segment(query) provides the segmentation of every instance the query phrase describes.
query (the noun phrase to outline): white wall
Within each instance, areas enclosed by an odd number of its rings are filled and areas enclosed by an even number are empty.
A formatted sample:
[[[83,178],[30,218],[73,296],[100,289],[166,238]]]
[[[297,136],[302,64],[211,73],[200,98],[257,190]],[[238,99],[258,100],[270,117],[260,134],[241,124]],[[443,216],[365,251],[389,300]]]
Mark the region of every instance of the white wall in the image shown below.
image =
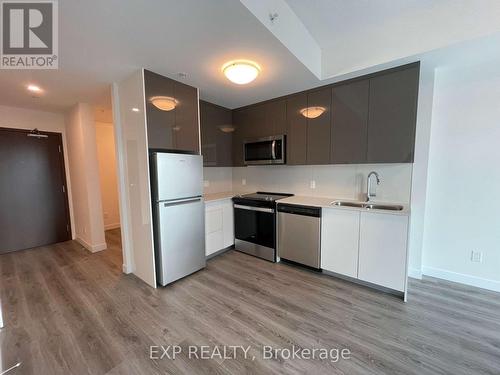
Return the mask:
[[[106,249],[103,220],[97,155],[94,111],[90,105],[79,103],[72,108],[67,114],[66,123],[68,145],[69,169],[73,188],[72,193],[76,240],[89,250],[93,252]]]
[[[75,232],[73,208],[71,179],[69,171],[68,150],[64,115],[60,113],[47,112],[0,105],[0,127],[23,129],[27,129],[31,130],[37,128],[42,131],[56,132],[62,134],[65,168],[67,182],[71,224],[73,239],[75,236]]]
[[[410,203],[410,192],[412,168],[412,164],[379,164],[377,165],[336,165],[314,166],[258,166],[233,168],[233,190],[237,192],[253,191],[260,190],[278,192],[287,192],[299,195],[352,199],[364,199],[366,195],[366,178],[369,172],[373,170],[379,172],[381,179],[381,183],[377,188],[377,200],[384,201],[406,203]],[[311,188],[311,181],[315,181],[315,188]],[[246,179],[246,186],[241,182]]]
[[[96,133],[97,151],[99,167],[100,189],[101,193],[104,224],[105,230],[114,229],[120,227],[120,215],[118,197],[117,175],[115,151],[114,129],[112,123],[96,122]]]
[[[156,289],[156,281],[155,260],[153,242],[153,231],[148,152],[145,106],[143,71],[141,69],[124,80],[113,85],[113,112],[119,176],[119,194],[121,213],[122,237],[124,260],[124,272],[131,272]],[[132,107],[138,110],[132,112]]]
[[[434,103],[429,160],[429,171],[424,232],[423,270],[425,274],[500,291],[500,182],[500,63],[499,59],[476,64],[437,69],[435,78]],[[483,263],[471,263],[471,250],[483,251]]]
[[[427,194],[428,168],[430,139],[432,121],[435,75],[435,69],[433,64],[429,64],[421,61],[419,90],[417,114],[414,161],[412,175],[411,200],[411,215],[409,235],[409,276],[420,279],[422,276],[422,258],[423,238],[425,219],[425,213]]]

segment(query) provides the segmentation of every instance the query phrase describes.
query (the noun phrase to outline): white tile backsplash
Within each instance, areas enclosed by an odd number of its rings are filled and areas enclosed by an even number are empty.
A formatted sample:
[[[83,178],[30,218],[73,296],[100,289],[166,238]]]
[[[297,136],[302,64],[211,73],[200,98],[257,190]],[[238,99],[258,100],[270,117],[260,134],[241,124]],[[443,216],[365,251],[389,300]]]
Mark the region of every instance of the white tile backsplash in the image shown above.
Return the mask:
[[[231,191],[240,192],[266,191],[277,192],[286,192],[298,195],[352,199],[364,199],[366,190],[366,178],[369,172],[373,170],[379,173],[381,182],[377,189],[377,200],[391,202],[410,203],[412,164],[385,164],[367,165],[361,164],[359,165],[290,166],[257,166],[232,168],[228,167],[210,167],[204,168],[205,193],[214,193]],[[315,188],[311,188],[311,181],[315,182]],[[242,185],[244,180],[247,185]]]
[[[206,167],[203,169],[204,177],[203,175],[204,185],[204,193],[209,194],[223,192],[228,192],[232,191],[232,180],[233,176],[231,167]]]
[[[377,188],[377,200],[393,202],[409,203],[410,197],[412,164],[378,164],[376,165],[336,165],[314,166],[262,166],[233,168],[233,182],[232,187],[234,191],[266,191],[287,192],[299,195],[353,199],[363,199],[366,189],[366,175],[373,170],[378,172],[382,182]],[[241,182],[244,178],[247,182],[246,186],[242,186]],[[315,182],[315,188],[311,188],[311,181]]]

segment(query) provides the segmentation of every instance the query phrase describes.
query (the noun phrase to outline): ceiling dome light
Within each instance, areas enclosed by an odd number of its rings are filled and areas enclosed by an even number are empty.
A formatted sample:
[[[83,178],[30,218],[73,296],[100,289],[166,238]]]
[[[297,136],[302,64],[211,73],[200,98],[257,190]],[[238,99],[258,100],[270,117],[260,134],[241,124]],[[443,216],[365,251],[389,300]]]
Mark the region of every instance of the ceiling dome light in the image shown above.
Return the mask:
[[[178,102],[175,98],[171,97],[163,96],[156,96],[150,98],[150,102],[157,108],[163,111],[170,111],[176,108]]]
[[[301,109],[300,112],[303,116],[307,118],[312,119],[316,118],[320,116],[325,112],[326,108],[318,106],[312,106],[314,107],[309,107]]]
[[[251,82],[257,77],[261,70],[260,66],[256,63],[251,61],[245,60],[237,60],[235,61],[230,61],[223,65],[222,70],[225,76],[232,82],[240,85],[247,84]]]

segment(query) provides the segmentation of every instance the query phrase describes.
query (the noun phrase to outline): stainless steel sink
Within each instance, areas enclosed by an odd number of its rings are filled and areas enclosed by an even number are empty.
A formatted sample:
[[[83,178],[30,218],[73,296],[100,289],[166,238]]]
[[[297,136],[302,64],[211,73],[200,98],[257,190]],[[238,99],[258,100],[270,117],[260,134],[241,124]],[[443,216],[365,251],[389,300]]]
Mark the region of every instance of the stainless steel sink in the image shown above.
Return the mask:
[[[356,202],[346,201],[335,201],[330,204],[332,205],[342,207],[347,207],[364,208],[369,210],[371,209],[384,210],[397,211],[401,211],[405,208],[404,207],[400,205],[381,204],[369,203]]]
[[[330,204],[332,205],[339,206],[352,207],[363,208],[364,206],[364,204],[359,202],[339,201],[335,201]]]
[[[403,206],[399,205],[393,205],[373,204],[366,204],[365,203],[364,208],[369,209],[388,210],[395,211],[399,211],[403,210]]]

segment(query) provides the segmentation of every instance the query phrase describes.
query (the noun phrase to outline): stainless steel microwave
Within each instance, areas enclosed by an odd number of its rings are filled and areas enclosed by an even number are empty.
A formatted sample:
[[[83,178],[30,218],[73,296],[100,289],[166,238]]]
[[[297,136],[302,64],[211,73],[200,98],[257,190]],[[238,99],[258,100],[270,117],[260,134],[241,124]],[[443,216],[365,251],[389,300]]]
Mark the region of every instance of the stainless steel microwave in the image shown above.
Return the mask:
[[[244,161],[245,165],[254,165],[277,164],[285,164],[286,144],[286,135],[280,135],[278,136],[274,136],[249,140],[244,141]]]

